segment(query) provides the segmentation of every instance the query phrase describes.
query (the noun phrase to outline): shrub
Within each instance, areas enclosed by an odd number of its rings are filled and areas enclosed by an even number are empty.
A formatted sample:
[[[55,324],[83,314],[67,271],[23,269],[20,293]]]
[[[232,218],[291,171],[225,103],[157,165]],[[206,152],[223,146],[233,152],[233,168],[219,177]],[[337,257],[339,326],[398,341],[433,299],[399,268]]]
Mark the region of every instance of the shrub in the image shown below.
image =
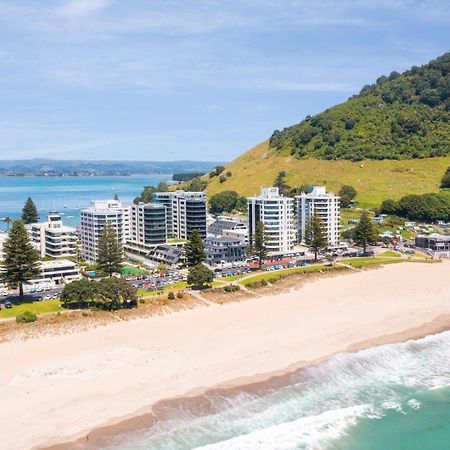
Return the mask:
[[[167,300],[173,300],[175,299],[175,295],[174,292],[170,291],[168,294],[167,298],[169,299]]]
[[[36,321],[38,319],[37,318],[36,314],[30,311],[26,311],[16,316],[16,322],[19,323],[31,323]]]
[[[183,292],[179,291],[180,292],[177,292],[176,296],[178,299],[182,299],[184,296]]]
[[[226,286],[223,289],[224,291],[229,293],[239,291],[241,287],[235,284],[231,284]]]
[[[441,188],[450,188],[450,167],[448,167],[442,178],[441,183]]]

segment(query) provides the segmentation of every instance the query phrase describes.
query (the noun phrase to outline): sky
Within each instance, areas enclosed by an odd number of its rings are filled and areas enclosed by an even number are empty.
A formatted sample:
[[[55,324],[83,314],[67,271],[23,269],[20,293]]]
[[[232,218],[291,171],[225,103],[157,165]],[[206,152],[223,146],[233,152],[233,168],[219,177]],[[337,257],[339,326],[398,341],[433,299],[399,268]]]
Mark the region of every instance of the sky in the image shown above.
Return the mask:
[[[307,115],[317,113],[358,93],[361,87],[394,70],[403,71],[414,65],[421,65],[450,49],[450,0],[132,0],[0,0],[0,159],[52,158],[57,159],[180,160],[229,161],[270,136],[273,131],[299,122]]]

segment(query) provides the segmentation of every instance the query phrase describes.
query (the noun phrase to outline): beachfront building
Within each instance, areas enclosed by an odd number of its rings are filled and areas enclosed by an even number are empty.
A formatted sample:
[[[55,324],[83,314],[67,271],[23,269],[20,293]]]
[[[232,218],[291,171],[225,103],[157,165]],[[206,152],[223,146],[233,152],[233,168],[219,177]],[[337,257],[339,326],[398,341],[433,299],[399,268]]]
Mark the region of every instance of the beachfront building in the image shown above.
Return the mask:
[[[306,226],[313,215],[315,211],[320,218],[323,224],[323,228],[326,234],[329,246],[331,247],[339,245],[340,223],[340,198],[332,193],[327,193],[325,186],[313,186],[311,191],[307,193],[305,192],[295,198],[297,217],[297,238],[299,242],[304,242]]]
[[[239,239],[222,236],[216,237],[208,237],[205,241],[205,247],[207,258],[207,263],[211,265],[216,265],[222,263],[230,263],[244,261],[246,257],[247,248],[247,244]]]
[[[247,226],[244,222],[228,217],[223,216],[216,219],[208,226],[207,231],[207,236],[216,236],[216,237],[224,235],[224,231],[231,230],[247,230]]]
[[[98,242],[105,226],[108,222],[113,227],[116,233],[118,241],[123,244],[130,238],[131,234],[130,212],[131,208],[128,206],[123,206],[119,200],[99,200],[91,202],[90,207],[81,211],[80,239],[82,248],[81,255],[84,260],[90,263],[95,263],[97,259]]]
[[[41,257],[51,257],[58,258],[76,256],[77,250],[77,243],[78,237],[75,228],[63,225],[61,215],[56,212],[49,212],[46,222],[36,223],[26,225],[30,238]]]
[[[167,225],[166,206],[162,204],[152,203],[140,203],[131,205],[131,241],[151,245],[155,245],[165,243],[167,238]]]
[[[207,218],[206,195],[204,192],[187,192],[180,190],[168,193],[155,193],[152,198],[153,202],[161,203],[167,206],[169,203],[169,198],[171,198],[171,208],[168,213],[169,221],[171,215],[171,235],[178,239],[189,239],[190,235],[194,229],[197,229],[203,239],[206,238],[206,226]]]
[[[443,256],[450,257],[450,236],[446,235],[442,235],[435,233],[428,235],[420,235],[415,238],[415,244],[417,248],[425,249],[430,251],[438,256]]]
[[[167,221],[166,229],[167,237],[173,237],[173,221],[172,206],[174,198],[175,192],[156,192],[152,194],[152,203],[156,203],[164,205],[166,209],[166,223]]]
[[[279,194],[278,188],[274,187],[263,187],[259,196],[251,197],[247,198],[248,206],[248,214],[249,222],[248,226],[249,242],[251,243],[258,222],[263,222],[267,239],[266,246],[270,254],[280,254],[292,251],[294,247],[295,236],[294,223],[294,200]]]
[[[41,261],[39,271],[39,276],[36,278],[27,282],[26,285],[27,288],[43,284],[49,284],[56,285],[70,282],[81,278],[80,270],[77,264],[67,259],[55,259],[57,260]]]

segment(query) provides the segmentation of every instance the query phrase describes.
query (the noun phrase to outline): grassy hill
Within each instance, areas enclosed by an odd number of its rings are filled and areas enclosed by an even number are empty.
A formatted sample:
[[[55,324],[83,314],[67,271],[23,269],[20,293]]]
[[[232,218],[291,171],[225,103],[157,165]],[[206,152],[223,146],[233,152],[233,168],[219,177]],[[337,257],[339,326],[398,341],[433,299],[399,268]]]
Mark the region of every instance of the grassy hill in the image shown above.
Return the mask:
[[[276,130],[270,138],[270,146],[282,154],[290,155],[300,158],[314,157],[320,159],[335,160],[340,159],[356,161],[367,159],[381,160],[386,159],[402,159],[423,158],[450,155],[450,52],[420,67],[415,67],[401,74],[393,72],[388,76],[380,76],[374,84],[363,87],[359,95],[354,96],[344,103],[335,106],[313,117],[309,116],[300,123],[280,131]]]
[[[284,170],[286,174],[286,180],[290,186],[298,186],[302,184],[325,184],[329,190],[337,192],[344,183],[354,186],[358,192],[357,201],[364,207],[377,207],[386,198],[398,199],[407,194],[420,194],[439,191],[440,181],[445,171],[450,165],[450,156],[421,159],[399,160],[366,160],[355,162],[347,160],[299,159],[293,156],[281,153],[274,149],[269,148],[269,142],[265,141],[259,144],[226,166],[226,171],[231,171],[231,175],[221,184],[218,176],[211,179],[207,187],[207,191],[209,195],[226,190],[235,190],[241,195],[253,195],[259,192],[260,186],[272,184],[279,171]]]

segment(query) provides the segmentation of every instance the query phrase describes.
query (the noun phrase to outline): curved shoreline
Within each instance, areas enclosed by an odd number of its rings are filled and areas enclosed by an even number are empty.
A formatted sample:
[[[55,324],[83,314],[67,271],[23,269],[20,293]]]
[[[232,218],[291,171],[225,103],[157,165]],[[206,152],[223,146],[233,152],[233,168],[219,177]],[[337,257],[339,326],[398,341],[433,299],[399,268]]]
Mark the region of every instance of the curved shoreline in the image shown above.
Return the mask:
[[[94,444],[108,425],[107,433],[148,425],[150,412],[159,413],[169,402],[200,404],[204,393],[216,390],[265,389],[302,367],[323,362],[334,354],[423,336],[450,328],[450,305],[448,301],[450,264],[446,262],[441,264],[394,264],[375,270],[348,273],[344,276],[321,277],[288,292],[264,295],[254,300],[233,302],[183,310],[175,313],[117,322],[87,330],[20,341],[11,341],[0,344],[0,360],[9,361],[0,368],[0,398],[4,407],[0,412],[3,429],[0,439],[0,447],[10,450],[47,447],[90,435],[89,439]]]
[[[418,327],[411,328],[404,331],[381,336],[353,344],[342,350],[312,361],[303,361],[294,363],[287,367],[270,373],[258,374],[248,377],[243,377],[212,387],[200,387],[179,397],[162,400],[146,408],[150,412],[140,412],[118,420],[114,420],[102,426],[95,428],[87,433],[81,433],[70,440],[49,446],[36,447],[40,450],[73,450],[81,448],[87,449],[98,449],[108,442],[109,437],[123,433],[137,431],[144,428],[150,428],[156,421],[164,419],[162,411],[168,407],[175,408],[180,407],[203,414],[214,413],[204,401],[205,397],[219,395],[225,397],[240,392],[245,392],[262,395],[271,390],[284,387],[289,384],[290,378],[300,371],[310,367],[320,365],[335,356],[342,353],[354,353],[374,347],[390,344],[395,344],[423,338],[427,336],[441,333],[450,330],[450,314],[438,316],[433,320]]]

